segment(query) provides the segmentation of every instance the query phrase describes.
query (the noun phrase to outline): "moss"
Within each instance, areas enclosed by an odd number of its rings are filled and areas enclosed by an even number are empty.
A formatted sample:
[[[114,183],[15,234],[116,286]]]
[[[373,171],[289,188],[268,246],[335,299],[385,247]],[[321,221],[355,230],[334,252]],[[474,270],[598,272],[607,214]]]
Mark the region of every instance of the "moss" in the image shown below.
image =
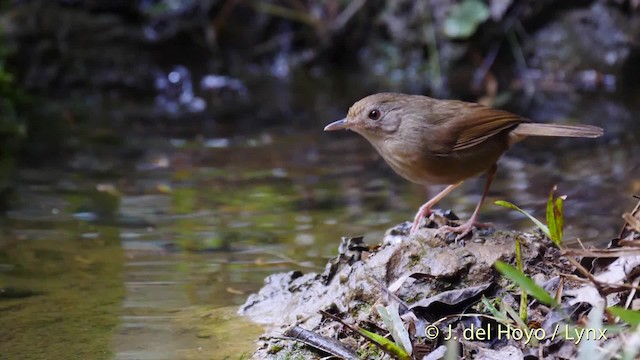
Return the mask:
[[[411,267],[416,265],[420,262],[421,258],[422,257],[418,254],[411,254],[409,258],[410,260],[409,266]]]
[[[372,307],[371,305],[367,303],[362,302],[358,304],[357,304],[353,310],[352,316],[357,317],[358,314],[365,313],[369,313],[372,311]]]
[[[4,339],[0,343],[0,354],[8,354],[17,359],[107,359],[112,357],[111,348],[112,334],[119,320],[118,313],[124,293],[122,278],[122,249],[114,236],[107,229],[98,240],[55,239],[47,240],[25,240],[13,242],[0,238],[0,259],[12,269],[0,275],[0,289],[12,289],[11,293],[18,296],[0,296],[0,336]]]
[[[359,358],[364,359],[374,359],[381,358],[386,355],[385,354],[382,350],[373,344],[371,343],[367,343],[367,344],[363,346],[358,350],[358,354]]]
[[[408,304],[412,304],[424,299],[424,294],[420,293],[416,294],[414,296],[407,299],[404,301]]]
[[[275,346],[271,346],[268,350],[268,353],[271,354],[276,354],[284,349],[284,347],[280,345],[273,345]]]
[[[213,309],[205,306],[194,306],[180,311],[177,315],[176,320],[179,332],[183,334],[194,334],[198,339],[196,343],[197,347],[192,350],[183,350],[182,354],[188,359],[201,359],[204,353],[218,359],[235,359],[253,353],[256,347],[253,339],[257,338],[265,329],[238,315],[236,307],[229,307]]]

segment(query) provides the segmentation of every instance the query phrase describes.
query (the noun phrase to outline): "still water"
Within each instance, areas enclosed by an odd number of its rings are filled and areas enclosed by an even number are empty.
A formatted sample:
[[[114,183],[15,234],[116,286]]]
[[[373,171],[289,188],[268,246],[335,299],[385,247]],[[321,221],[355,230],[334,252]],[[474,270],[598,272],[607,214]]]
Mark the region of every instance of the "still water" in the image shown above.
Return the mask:
[[[13,201],[0,225],[0,359],[187,359],[236,358],[252,349],[251,341],[261,330],[235,317],[236,307],[261,286],[264,278],[271,273],[291,270],[320,271],[326,260],[335,254],[341,236],[364,235],[367,242],[378,243],[387,228],[412,218],[417,207],[437,190],[410,184],[390,171],[365,140],[353,133],[322,133],[323,125],[345,114],[349,104],[366,93],[347,95],[325,91],[282,94],[286,101],[275,104],[285,116],[260,125],[251,119],[261,108],[226,114],[224,119],[172,119],[161,124],[138,123],[91,128],[77,151],[58,162],[36,166],[22,165],[16,172]],[[607,136],[596,140],[529,140],[519,145],[501,160],[498,176],[480,218],[501,227],[529,229],[533,226],[518,214],[491,204],[496,199],[509,200],[541,218],[549,189],[557,183],[560,193],[569,195],[565,205],[568,238],[601,245],[615,236],[622,223],[620,216],[634,205],[632,194],[640,192],[638,145],[638,109],[608,94],[580,101],[566,116],[606,128]],[[483,179],[473,179],[442,201],[442,208],[452,208],[462,219],[469,216],[480,195]],[[544,114],[545,103],[529,110],[532,117]],[[122,109],[111,107],[106,124]],[[604,108],[599,114],[584,103]]]

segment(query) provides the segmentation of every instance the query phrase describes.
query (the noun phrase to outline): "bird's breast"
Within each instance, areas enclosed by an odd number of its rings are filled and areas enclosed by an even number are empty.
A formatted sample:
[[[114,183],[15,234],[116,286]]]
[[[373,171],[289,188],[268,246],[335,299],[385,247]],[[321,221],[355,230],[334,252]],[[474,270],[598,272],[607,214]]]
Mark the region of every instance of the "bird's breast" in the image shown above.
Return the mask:
[[[376,147],[378,151],[394,171],[411,182],[428,185],[445,184],[452,184],[477,175],[486,171],[495,163],[507,148],[506,140],[499,138],[492,138],[476,146],[466,149],[445,154],[435,154],[425,150],[409,147],[405,144],[396,144],[396,146],[389,144],[383,148]]]

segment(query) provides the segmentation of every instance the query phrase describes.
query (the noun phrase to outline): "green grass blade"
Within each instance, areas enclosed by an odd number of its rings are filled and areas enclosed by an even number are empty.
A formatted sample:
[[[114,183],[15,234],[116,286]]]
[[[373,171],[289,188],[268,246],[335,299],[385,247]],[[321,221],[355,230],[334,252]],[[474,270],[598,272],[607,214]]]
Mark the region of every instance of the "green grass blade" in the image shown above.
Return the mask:
[[[515,283],[528,293],[539,301],[547,305],[555,307],[558,305],[554,298],[542,288],[535,284],[535,282],[524,274],[508,264],[501,261],[497,261],[494,265],[497,271]]]
[[[406,353],[411,354],[412,352],[412,346],[408,332],[404,325],[404,324],[399,315],[397,306],[393,306],[391,305],[386,307],[380,304],[377,304],[376,308],[387,329],[391,334],[396,344],[400,346]]]
[[[546,210],[546,218],[549,230],[549,237],[556,246],[561,247],[563,240],[563,228],[564,222],[563,203],[567,196],[554,197],[557,187],[554,186],[549,195]]]
[[[510,321],[506,314],[503,312],[498,311],[494,305],[487,298],[483,296],[481,300],[482,302],[488,310],[494,317],[498,319],[506,325],[510,323]]]
[[[394,357],[394,359],[403,360],[413,360],[413,358],[408,354],[399,346],[392,341],[384,337],[372,332],[359,328],[358,330],[360,334],[366,337],[372,341],[376,343],[386,352]]]
[[[520,317],[525,323],[527,320],[527,311],[528,299],[527,292],[523,289],[521,292],[520,304],[519,313]],[[515,250],[517,268],[519,272],[523,273],[523,268],[522,253],[521,246],[520,237],[516,237]]]
[[[640,324],[640,311],[631,310],[620,307],[609,307],[607,310],[613,315],[620,318],[623,321],[629,324],[629,325],[636,326]]]
[[[497,200],[499,201],[495,201],[495,204],[501,206],[518,211],[519,212],[527,217],[546,235],[550,238],[549,228],[537,219],[515,205],[509,202],[501,200]]]
[[[504,301],[504,299],[501,299],[501,309],[505,309],[504,310],[515,323],[522,329],[526,329],[528,328],[526,324],[519,316],[511,306]]]
[[[563,239],[564,214],[563,207],[564,201],[567,197],[563,195],[556,199],[556,204],[554,208],[554,213],[558,230],[558,246],[562,245]]]

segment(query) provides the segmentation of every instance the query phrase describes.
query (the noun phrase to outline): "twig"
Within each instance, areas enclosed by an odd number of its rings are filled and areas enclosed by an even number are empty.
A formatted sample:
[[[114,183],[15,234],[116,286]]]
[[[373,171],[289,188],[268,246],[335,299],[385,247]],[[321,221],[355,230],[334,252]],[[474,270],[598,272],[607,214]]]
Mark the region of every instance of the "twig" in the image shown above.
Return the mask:
[[[578,249],[568,248],[562,251],[562,255],[567,256],[577,256],[599,258],[617,258],[623,256],[640,256],[640,249],[629,248],[627,247],[625,248],[596,249]]]
[[[257,1],[250,1],[250,6],[254,8],[255,11],[265,13],[273,16],[277,16],[283,18],[293,21],[300,22],[309,25],[315,29],[316,29],[323,24],[315,17],[305,13],[303,11],[293,10],[289,8],[282,6],[265,2]]]
[[[496,58],[502,43],[502,40],[500,40],[492,45],[492,46],[485,57],[481,66],[474,71],[472,83],[472,88],[479,88],[483,80],[489,71],[494,62]]]
[[[640,220],[634,216],[630,213],[623,213],[622,218],[626,221],[626,225],[627,225],[632,228],[635,232],[640,232]]]
[[[566,257],[567,260],[572,263],[580,273],[581,273],[594,284],[598,283],[598,280],[585,268],[577,261],[574,259],[570,257]],[[600,290],[598,287],[598,291],[600,292]]]
[[[625,305],[625,309],[628,309],[637,291],[637,289],[636,289],[640,283],[640,278],[636,278],[632,284],[634,287],[627,298]]]
[[[436,29],[438,24],[437,25],[435,17],[433,14],[431,2],[426,5],[427,15],[430,20],[429,32],[431,38],[427,45],[429,52],[429,58],[431,77],[431,89],[440,92],[442,89],[444,81],[443,80],[442,72],[440,55],[438,47],[438,37]]]
[[[524,32],[524,29],[520,21],[514,21],[514,30],[507,33],[507,37],[511,47],[513,55],[515,59],[523,80],[526,95],[530,102],[531,98],[532,99],[535,92],[535,84],[531,78],[529,72],[524,53],[516,35],[516,31]]]
[[[450,318],[459,317],[482,317],[488,319],[493,320],[500,323],[505,323],[504,319],[502,319],[489,315],[477,313],[473,314],[453,314],[447,315],[439,319],[432,323],[430,324],[434,326]]]
[[[602,290],[607,294],[611,294],[609,293],[617,292],[630,289],[635,289],[640,290],[640,286],[635,286],[631,284],[622,283],[618,284],[606,283],[602,282],[598,282],[599,285],[608,288],[606,291]],[[575,275],[571,274],[559,274],[561,276],[574,281],[584,283],[589,283],[593,284],[593,282],[587,279],[579,277]]]
[[[356,0],[349,2],[349,4],[335,19],[332,24],[330,28],[332,32],[337,32],[343,28],[348,22],[360,9],[364,5],[366,1],[364,0]]]
[[[625,223],[622,227],[619,234],[618,238],[621,239],[625,236],[624,235],[626,229],[627,223]],[[640,209],[640,201],[639,201],[631,212],[631,213],[634,217]],[[640,196],[634,194],[633,197],[640,200]]]
[[[296,325],[293,327],[286,330],[284,334],[288,339],[302,342],[319,350],[340,358],[349,359],[358,359],[358,356],[356,352],[335,339],[326,337],[312,331],[307,330]]]

